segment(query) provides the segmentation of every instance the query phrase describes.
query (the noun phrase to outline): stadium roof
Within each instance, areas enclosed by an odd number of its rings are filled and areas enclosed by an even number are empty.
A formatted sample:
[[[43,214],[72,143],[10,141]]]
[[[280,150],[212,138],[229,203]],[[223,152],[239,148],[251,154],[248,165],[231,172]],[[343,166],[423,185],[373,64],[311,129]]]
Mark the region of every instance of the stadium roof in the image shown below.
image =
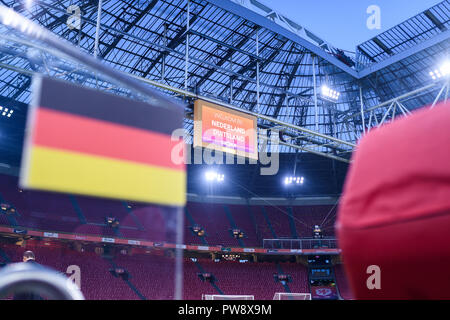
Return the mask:
[[[366,42],[358,46],[356,56],[349,56],[308,30],[254,0],[155,0],[143,1],[121,0],[104,0],[101,9],[98,55],[106,64],[158,87],[161,91],[187,101],[185,128],[192,132],[192,99],[200,96],[260,115],[259,124],[261,128],[282,128],[289,140],[280,151],[308,151],[344,160],[348,159],[355,143],[368,123],[380,123],[389,108],[389,104],[376,108],[380,103],[423,87],[417,94],[409,95],[402,103],[409,111],[433,102],[440,89],[440,83],[434,83],[428,73],[447,56],[449,45],[449,1],[444,1]],[[12,121],[8,133],[12,143],[1,147],[3,153],[20,147],[26,106],[29,101],[30,75],[37,72],[92,86],[96,85],[95,77],[83,76],[75,63],[69,65],[37,42],[18,35],[3,32],[0,38],[0,90],[1,102],[17,110],[16,123]],[[35,0],[28,9],[23,1],[0,0],[4,5],[10,7],[69,41],[87,53],[94,54],[98,1],[68,1]],[[325,84],[342,94],[336,103],[320,97],[320,87]],[[77,18],[73,5],[79,6],[81,17],[81,29],[69,27]],[[361,116],[361,103],[364,110],[376,109]],[[317,104],[314,93],[314,77],[317,85]],[[112,88],[119,93],[121,88]]]

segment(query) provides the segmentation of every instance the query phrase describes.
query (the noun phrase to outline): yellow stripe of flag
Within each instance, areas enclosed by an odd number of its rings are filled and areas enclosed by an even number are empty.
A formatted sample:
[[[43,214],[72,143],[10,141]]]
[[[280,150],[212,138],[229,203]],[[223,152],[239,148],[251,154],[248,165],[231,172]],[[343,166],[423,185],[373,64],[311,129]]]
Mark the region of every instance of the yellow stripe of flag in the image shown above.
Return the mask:
[[[28,180],[20,183],[32,188],[46,189],[52,191],[80,194],[89,194],[97,196],[155,203],[164,205],[183,206],[186,200],[185,188],[186,182],[186,175],[185,171],[176,170],[102,157],[38,146],[32,146],[30,156],[28,172],[24,178]]]

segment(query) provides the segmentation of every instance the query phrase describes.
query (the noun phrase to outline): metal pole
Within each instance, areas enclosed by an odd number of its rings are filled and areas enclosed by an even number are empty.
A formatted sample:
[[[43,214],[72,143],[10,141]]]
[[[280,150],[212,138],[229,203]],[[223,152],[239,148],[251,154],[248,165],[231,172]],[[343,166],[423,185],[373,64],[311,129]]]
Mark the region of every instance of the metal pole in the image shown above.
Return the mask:
[[[374,111],[371,111],[370,113],[369,120],[367,128],[367,133],[371,131],[370,130],[372,123],[372,119]]]
[[[448,79],[446,83],[446,88],[447,86],[446,90],[445,101],[449,100],[448,99],[449,91],[450,83],[450,79]]]
[[[100,26],[102,7],[102,0],[99,0],[98,5],[97,21],[96,28],[95,40],[94,49],[94,56],[96,59],[98,54],[99,38]]]
[[[376,109],[383,107],[390,104],[395,101],[400,100],[402,100],[406,98],[427,90],[432,88],[436,86],[436,83],[433,83],[418,89],[411,91],[407,93],[391,99],[381,103],[373,107],[371,107],[365,110],[365,112],[369,112]],[[342,120],[347,120],[351,118],[353,118],[360,115],[360,111],[355,113],[347,116]]]
[[[374,110],[370,112],[373,112],[374,117],[376,125],[378,126],[379,124],[377,115]]]
[[[364,115],[363,100],[362,92],[362,88],[360,85],[360,106],[361,110],[362,126],[362,135],[366,134],[365,133],[365,119]]]
[[[80,14],[80,28],[78,30],[78,35],[77,46],[80,47],[81,40],[82,30],[83,22],[82,18],[82,14]]]
[[[97,19],[96,28],[95,38],[94,49],[94,58],[97,58],[98,54],[99,40],[100,26],[102,7],[102,0],[99,0],[98,5]],[[96,82],[96,86],[98,89],[98,81],[97,72],[95,78]]]
[[[184,89],[187,90],[188,86],[188,74],[189,54],[189,39],[190,19],[190,0],[187,0],[187,15],[186,34],[186,39],[185,58],[185,78]]]
[[[174,300],[183,300],[183,250],[180,246],[183,244],[184,230],[184,215],[181,208],[177,209],[175,220],[176,218],[176,243],[177,245],[175,251],[175,275]]]
[[[230,103],[233,104],[233,93],[234,95],[233,90],[233,81],[231,77],[230,78]]]
[[[379,128],[384,122],[393,106],[395,102],[392,102],[392,103],[386,112],[378,125]]]
[[[165,81],[165,77],[166,59],[166,55],[164,54],[162,59],[162,63],[161,80]],[[165,23],[164,26],[164,36],[163,34],[164,40],[164,47],[167,47],[167,23]]]
[[[258,61],[257,59],[256,74],[256,78],[257,104],[257,113],[260,113],[260,73],[259,54],[259,28],[256,32],[256,54]]]
[[[313,62],[312,66],[313,72],[313,79],[314,97],[314,101],[315,119],[315,130],[318,131],[319,131],[319,126],[318,121],[319,123],[318,116],[317,95],[316,82],[316,78],[315,61],[315,57],[313,54],[312,58]]]
[[[438,101],[444,90],[446,89],[447,85],[448,84],[444,84],[444,85],[439,92],[436,98],[431,106],[431,108],[435,108],[434,107]]]
[[[392,122],[395,118],[395,116],[397,104],[396,102],[393,106],[392,117]]]
[[[399,101],[397,101],[397,104],[402,112],[403,112],[404,115],[407,116],[412,113]]]
[[[233,103],[233,80],[231,75],[229,80],[230,82],[229,86],[230,84],[230,98],[229,100],[232,105]],[[230,60],[230,70],[234,69],[233,68],[233,62],[232,58],[233,58],[231,55]]]

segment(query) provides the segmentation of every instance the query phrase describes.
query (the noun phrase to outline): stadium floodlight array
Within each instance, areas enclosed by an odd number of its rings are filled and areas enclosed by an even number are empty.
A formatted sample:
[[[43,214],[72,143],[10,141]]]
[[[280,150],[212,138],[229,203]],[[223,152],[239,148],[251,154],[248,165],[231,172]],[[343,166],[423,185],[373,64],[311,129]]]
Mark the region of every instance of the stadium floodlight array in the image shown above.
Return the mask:
[[[205,176],[206,180],[211,182],[214,181],[219,182],[223,182],[224,180],[224,174],[221,174],[214,171],[207,171],[205,174]]]
[[[15,110],[6,107],[0,106],[0,113],[2,116],[10,118],[12,115],[14,111]]]
[[[441,78],[446,77],[450,75],[450,61],[446,61],[438,68],[440,69],[435,69],[434,71],[430,71],[429,73],[433,80],[437,80]]]
[[[297,184],[297,185],[305,183],[304,182],[304,177],[297,177],[289,176],[291,177],[286,177],[284,180],[284,184],[287,185]]]
[[[202,296],[202,300],[254,300],[254,295],[219,295],[203,294]]]
[[[321,90],[321,95],[324,99],[329,100],[334,102],[338,100],[340,95],[340,92],[337,91],[330,88],[326,85],[322,85]]]
[[[273,300],[311,300],[311,294],[309,293],[291,293],[279,292],[274,294]]]

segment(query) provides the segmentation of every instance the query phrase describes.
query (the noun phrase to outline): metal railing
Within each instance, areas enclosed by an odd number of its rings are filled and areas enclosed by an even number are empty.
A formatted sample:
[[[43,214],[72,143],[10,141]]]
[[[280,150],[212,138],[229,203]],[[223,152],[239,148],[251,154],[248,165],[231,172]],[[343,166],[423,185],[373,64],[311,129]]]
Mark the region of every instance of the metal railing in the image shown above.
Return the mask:
[[[278,239],[263,239],[263,249],[306,249],[331,248],[337,248],[337,239],[330,237],[326,237],[321,239],[308,238],[292,239],[286,239],[282,238]]]

